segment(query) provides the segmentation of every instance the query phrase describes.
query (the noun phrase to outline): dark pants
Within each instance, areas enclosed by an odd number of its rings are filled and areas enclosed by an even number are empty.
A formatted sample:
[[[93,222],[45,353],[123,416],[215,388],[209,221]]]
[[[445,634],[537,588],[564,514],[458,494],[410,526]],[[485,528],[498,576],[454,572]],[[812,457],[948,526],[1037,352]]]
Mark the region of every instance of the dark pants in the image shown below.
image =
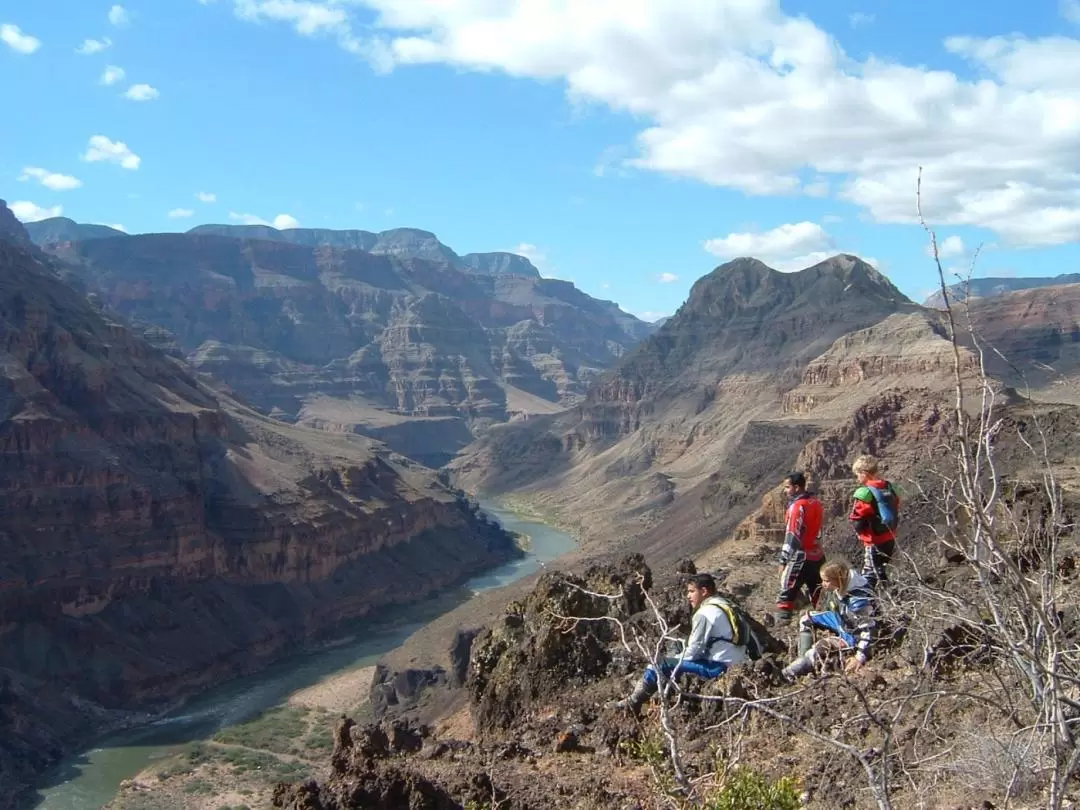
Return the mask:
[[[727,664],[718,662],[689,660],[683,660],[680,666],[677,658],[666,658],[661,661],[661,670],[665,676],[669,678],[677,665],[679,665],[676,681],[683,675],[688,674],[707,679],[715,679],[727,671]],[[644,676],[645,682],[651,685],[657,685],[657,673],[651,664],[646,669]]]
[[[789,561],[781,573],[780,592],[777,601],[777,609],[790,611],[794,609],[800,588],[805,586],[810,604],[816,606],[821,585],[820,570],[823,560],[812,560],[801,559]]]
[[[871,588],[876,588],[879,582],[888,585],[888,579],[887,566],[891,564],[892,558],[895,551],[896,539],[881,543],[864,546],[864,560],[862,573],[867,579]]]

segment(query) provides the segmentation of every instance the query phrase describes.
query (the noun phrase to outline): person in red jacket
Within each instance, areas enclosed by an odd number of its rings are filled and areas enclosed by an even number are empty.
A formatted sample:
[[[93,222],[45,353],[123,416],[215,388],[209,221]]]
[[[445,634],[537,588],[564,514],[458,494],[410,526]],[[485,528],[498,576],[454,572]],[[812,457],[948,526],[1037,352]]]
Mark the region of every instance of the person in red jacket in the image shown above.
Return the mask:
[[[888,585],[888,574],[886,568],[891,562],[896,546],[896,530],[900,508],[901,492],[897,486],[879,476],[877,459],[869,455],[860,455],[854,462],[852,468],[860,486],[854,491],[852,511],[849,518],[864,547],[864,560],[862,573],[872,588],[876,589],[879,583]]]
[[[811,605],[816,606],[821,585],[820,570],[824,555],[819,543],[824,517],[823,506],[819,499],[807,491],[807,482],[803,472],[791,472],[785,477],[783,487],[789,502],[786,512],[784,542],[779,554],[780,574],[780,590],[774,616],[777,624],[784,624],[790,621],[801,588],[806,587],[806,594]]]

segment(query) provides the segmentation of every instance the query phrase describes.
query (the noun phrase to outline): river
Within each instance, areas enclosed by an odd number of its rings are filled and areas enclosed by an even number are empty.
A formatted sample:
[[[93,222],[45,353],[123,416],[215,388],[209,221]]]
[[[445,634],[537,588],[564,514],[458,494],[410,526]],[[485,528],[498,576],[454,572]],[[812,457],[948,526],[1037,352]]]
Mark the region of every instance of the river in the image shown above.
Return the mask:
[[[532,540],[525,556],[471,579],[461,587],[407,608],[388,609],[342,630],[342,636],[351,640],[336,646],[286,658],[256,674],[237,679],[193,698],[180,709],[150,724],[106,738],[95,747],[68,759],[46,776],[28,807],[44,810],[98,810],[114,798],[122,781],[133,777],[155,761],[179,753],[192,742],[208,738],[222,728],[251,720],[266,710],[282,704],[293,692],[336,674],[375,664],[380,657],[400,645],[414,632],[481,591],[499,588],[536,571],[541,566],[575,549],[573,538],[544,524],[523,519],[491,502],[481,502],[484,511],[498,518],[506,528],[529,536]]]

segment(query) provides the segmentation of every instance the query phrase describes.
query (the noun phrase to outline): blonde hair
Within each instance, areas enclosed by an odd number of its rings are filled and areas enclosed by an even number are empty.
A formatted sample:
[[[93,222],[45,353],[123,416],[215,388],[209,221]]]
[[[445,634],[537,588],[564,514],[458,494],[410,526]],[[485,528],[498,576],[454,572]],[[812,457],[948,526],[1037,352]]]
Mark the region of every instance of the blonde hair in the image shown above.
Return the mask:
[[[872,475],[878,473],[878,460],[872,455],[865,454],[857,457],[853,463],[852,469],[855,474],[864,473]]]
[[[843,593],[847,591],[850,579],[850,565],[846,559],[840,558],[836,558],[828,561],[820,568],[820,577],[838,583],[840,592]]]

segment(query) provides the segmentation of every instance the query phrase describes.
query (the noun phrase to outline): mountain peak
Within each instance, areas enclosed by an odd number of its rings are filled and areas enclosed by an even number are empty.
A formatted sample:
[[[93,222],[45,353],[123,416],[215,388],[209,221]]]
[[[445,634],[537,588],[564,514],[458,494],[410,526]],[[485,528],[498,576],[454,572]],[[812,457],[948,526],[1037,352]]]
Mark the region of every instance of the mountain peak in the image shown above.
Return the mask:
[[[792,302],[805,296],[808,306],[820,308],[838,300],[839,296],[863,296],[880,301],[892,301],[902,304],[911,302],[887,278],[867,262],[852,254],[837,254],[809,267],[793,272],[780,272],[754,257],[738,257],[721,265],[695,283],[686,302],[679,311],[719,313],[771,305],[770,300],[776,298]]]

